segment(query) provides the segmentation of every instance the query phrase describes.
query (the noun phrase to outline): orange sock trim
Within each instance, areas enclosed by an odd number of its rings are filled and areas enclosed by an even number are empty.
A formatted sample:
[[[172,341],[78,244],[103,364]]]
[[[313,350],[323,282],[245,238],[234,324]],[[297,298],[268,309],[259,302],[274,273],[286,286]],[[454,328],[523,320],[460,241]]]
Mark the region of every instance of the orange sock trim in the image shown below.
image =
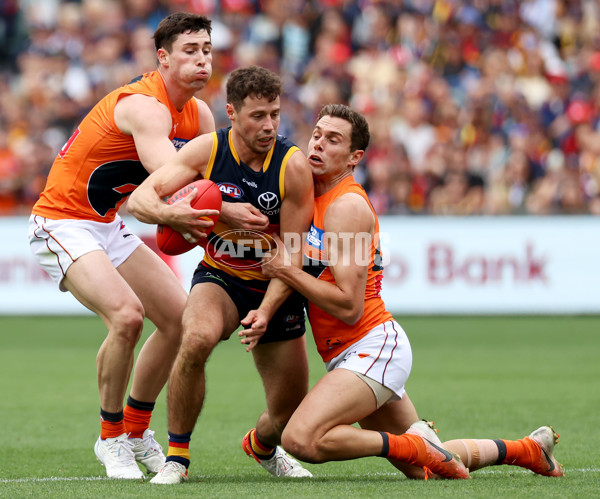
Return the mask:
[[[112,438],[117,437],[121,435],[126,432],[126,428],[123,420],[116,422],[112,422],[104,420],[101,420],[101,429],[100,438],[104,440],[108,438]]]
[[[539,461],[541,452],[539,446],[529,438],[527,437],[516,441],[502,440],[506,447],[506,456],[503,461],[504,464],[526,467],[530,467],[534,463]]]
[[[427,451],[422,439],[422,438],[416,435],[409,434],[395,435],[387,432],[389,443],[389,451],[385,457],[399,460],[413,465],[420,466],[418,463],[423,462],[427,460]]]
[[[142,410],[134,408],[128,405],[126,405],[124,409],[124,419],[126,430],[129,434],[130,438],[142,438],[145,430],[149,428],[150,422],[152,415],[152,411]]]

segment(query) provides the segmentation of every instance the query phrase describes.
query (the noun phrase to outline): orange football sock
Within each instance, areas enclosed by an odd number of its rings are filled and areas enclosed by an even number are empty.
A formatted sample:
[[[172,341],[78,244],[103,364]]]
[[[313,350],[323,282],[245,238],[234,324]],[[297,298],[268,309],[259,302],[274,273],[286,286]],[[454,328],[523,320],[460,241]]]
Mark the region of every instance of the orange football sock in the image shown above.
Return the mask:
[[[402,461],[412,465],[421,466],[416,463],[427,461],[427,450],[423,442],[422,438],[416,435],[408,434],[395,435],[390,433],[380,432],[384,440],[384,448],[382,456]],[[387,453],[386,450],[386,440],[384,435],[387,435]]]
[[[123,418],[123,411],[116,413],[111,413],[102,410],[100,411],[101,427],[100,438],[104,440],[108,438],[115,438],[127,432]]]
[[[149,428],[152,412],[155,404],[152,402],[141,402],[136,400],[129,396],[124,411],[124,418],[126,429],[130,438],[142,438],[145,430]]]
[[[541,450],[539,446],[532,440],[528,437],[514,441],[508,440],[494,440],[499,449],[499,455],[498,464],[506,464],[529,468],[535,463],[540,462]]]

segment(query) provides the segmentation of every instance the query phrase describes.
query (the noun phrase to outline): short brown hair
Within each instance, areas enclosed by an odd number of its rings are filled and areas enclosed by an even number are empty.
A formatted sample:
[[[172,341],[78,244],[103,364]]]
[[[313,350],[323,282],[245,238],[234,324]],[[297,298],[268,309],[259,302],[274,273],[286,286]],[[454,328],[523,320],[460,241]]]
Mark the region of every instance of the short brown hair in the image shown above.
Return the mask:
[[[180,34],[189,32],[193,33],[205,30],[209,36],[211,35],[211,20],[205,16],[184,12],[177,12],[165,17],[159,24],[153,36],[155,43],[156,50],[163,48],[170,53],[172,49],[173,43]]]
[[[360,150],[366,150],[369,144],[370,138],[369,126],[364,116],[346,105],[338,104],[328,104],[323,107],[319,113],[317,121],[326,116],[330,116],[340,118],[348,122],[352,125],[351,136],[351,143],[350,147],[351,151]]]
[[[281,95],[283,87],[280,77],[275,73],[265,68],[254,65],[234,70],[229,76],[226,87],[227,102],[233,105],[236,111],[239,111],[243,104],[245,98],[252,95],[258,98],[264,97],[271,102]]]

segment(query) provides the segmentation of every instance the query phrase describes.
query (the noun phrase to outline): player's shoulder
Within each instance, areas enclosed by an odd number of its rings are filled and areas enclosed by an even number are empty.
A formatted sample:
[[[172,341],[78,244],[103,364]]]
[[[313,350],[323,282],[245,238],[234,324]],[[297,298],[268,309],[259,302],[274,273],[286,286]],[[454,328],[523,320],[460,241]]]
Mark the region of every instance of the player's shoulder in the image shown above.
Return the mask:
[[[366,199],[362,196],[360,192],[352,190],[344,191],[340,195],[333,199],[329,205],[328,210],[339,211],[349,210],[358,211],[370,211],[369,205]]]
[[[145,128],[147,124],[154,126],[158,125],[171,127],[171,116],[168,108],[152,96],[135,93],[122,95],[114,107],[114,118],[117,125],[124,133],[131,133],[134,126]]]
[[[365,225],[370,227],[374,222],[374,218],[373,213],[366,199],[358,192],[351,190],[342,193],[337,197],[327,206],[325,214],[325,220],[338,226],[342,225],[345,227],[365,229]]]
[[[210,115],[212,118],[212,112],[209,107],[207,103],[197,97],[192,97],[193,102],[195,102],[198,107],[198,113],[199,111],[201,117],[205,115]]]
[[[289,182],[304,184],[312,186],[312,172],[306,156],[298,149],[292,151],[288,157],[285,169],[285,173],[286,183]]]
[[[199,134],[209,133],[215,131],[215,122],[213,114],[210,108],[206,102],[193,96],[192,100],[198,108],[199,128]]]
[[[280,146],[282,146],[288,148],[288,149],[293,147],[297,148],[296,144],[286,136],[285,135],[277,134],[276,137],[276,142],[280,144]]]

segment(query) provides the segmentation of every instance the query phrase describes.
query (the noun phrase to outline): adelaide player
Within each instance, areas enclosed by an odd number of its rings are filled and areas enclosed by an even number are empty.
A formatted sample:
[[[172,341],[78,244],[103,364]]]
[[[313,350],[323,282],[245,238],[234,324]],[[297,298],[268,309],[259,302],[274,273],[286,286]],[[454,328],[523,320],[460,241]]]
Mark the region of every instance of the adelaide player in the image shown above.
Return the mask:
[[[278,476],[312,476],[299,463],[286,455],[278,445],[283,427],[308,390],[308,366],[306,352],[303,299],[277,279],[267,279],[260,271],[261,255],[272,244],[271,233],[300,237],[309,227],[313,212],[313,183],[307,159],[295,145],[279,135],[281,81],[277,75],[261,67],[251,66],[233,71],[227,80],[227,113],[232,126],[198,138],[185,145],[169,163],[152,174],[131,196],[129,209],[141,222],[165,224],[196,237],[202,236],[198,228],[182,222],[174,208],[160,201],[166,194],[175,191],[200,175],[217,183],[225,200],[251,204],[269,220],[267,231],[236,231],[221,217],[208,237],[204,259],[194,273],[191,290],[183,316],[184,337],[168,383],[169,448],[165,466],[150,482],[164,484],[175,484],[187,480],[190,461],[190,445],[191,435],[203,405],[205,392],[205,365],[211,353],[220,341],[227,339],[242,323],[249,327],[265,328],[266,332],[252,353],[265,389],[267,409],[260,417],[253,438],[259,462],[271,473]],[[301,254],[297,254],[293,264],[301,267]]]
[[[111,478],[140,479],[143,475],[136,461],[144,465],[148,472],[156,472],[162,467],[165,457],[149,426],[155,402],[167,379],[180,344],[182,315],[187,294],[175,275],[161,259],[127,228],[118,214],[119,207],[145,178],[175,155],[179,146],[199,135],[214,130],[214,119],[206,103],[193,96],[207,84],[212,72],[211,22],[207,17],[186,13],[175,13],[162,20],[154,34],[158,63],[157,70],[143,75],[105,96],[86,116],[55,159],[44,190],[33,208],[29,226],[30,246],[36,259],[63,291],[69,291],[84,305],[102,318],[109,331],[97,354],[97,377],[100,400],[100,435],[94,447],[96,455]],[[158,328],[146,341],[137,359],[131,391],[124,408],[124,399],[134,360],[134,349],[142,332],[145,316]],[[197,221],[198,225],[207,229],[213,222]]]
[[[545,476],[563,476],[562,467],[552,455],[558,437],[550,426],[543,426],[522,440],[463,439],[442,443],[429,423],[421,421],[404,387],[412,367],[411,347],[404,331],[387,310],[380,296],[383,262],[378,240],[379,226],[376,214],[363,188],[353,180],[353,170],[363,157],[370,138],[368,124],[363,116],[347,106],[334,104],[325,106],[320,113],[308,146],[308,159],[311,166],[315,185],[315,208],[313,224],[304,246],[304,254],[309,264],[302,270],[290,264],[285,245],[277,239],[278,251],[267,252],[263,259],[262,270],[267,277],[278,278],[304,295],[309,301],[309,318],[317,348],[325,363],[328,372],[309,392],[289,421],[282,435],[283,448],[299,459],[313,463],[373,456],[383,456],[411,478],[426,478],[432,474],[447,478],[468,478],[467,466],[471,471],[494,464],[508,464],[521,466]],[[252,348],[263,332],[259,327],[239,332],[243,342]]]

